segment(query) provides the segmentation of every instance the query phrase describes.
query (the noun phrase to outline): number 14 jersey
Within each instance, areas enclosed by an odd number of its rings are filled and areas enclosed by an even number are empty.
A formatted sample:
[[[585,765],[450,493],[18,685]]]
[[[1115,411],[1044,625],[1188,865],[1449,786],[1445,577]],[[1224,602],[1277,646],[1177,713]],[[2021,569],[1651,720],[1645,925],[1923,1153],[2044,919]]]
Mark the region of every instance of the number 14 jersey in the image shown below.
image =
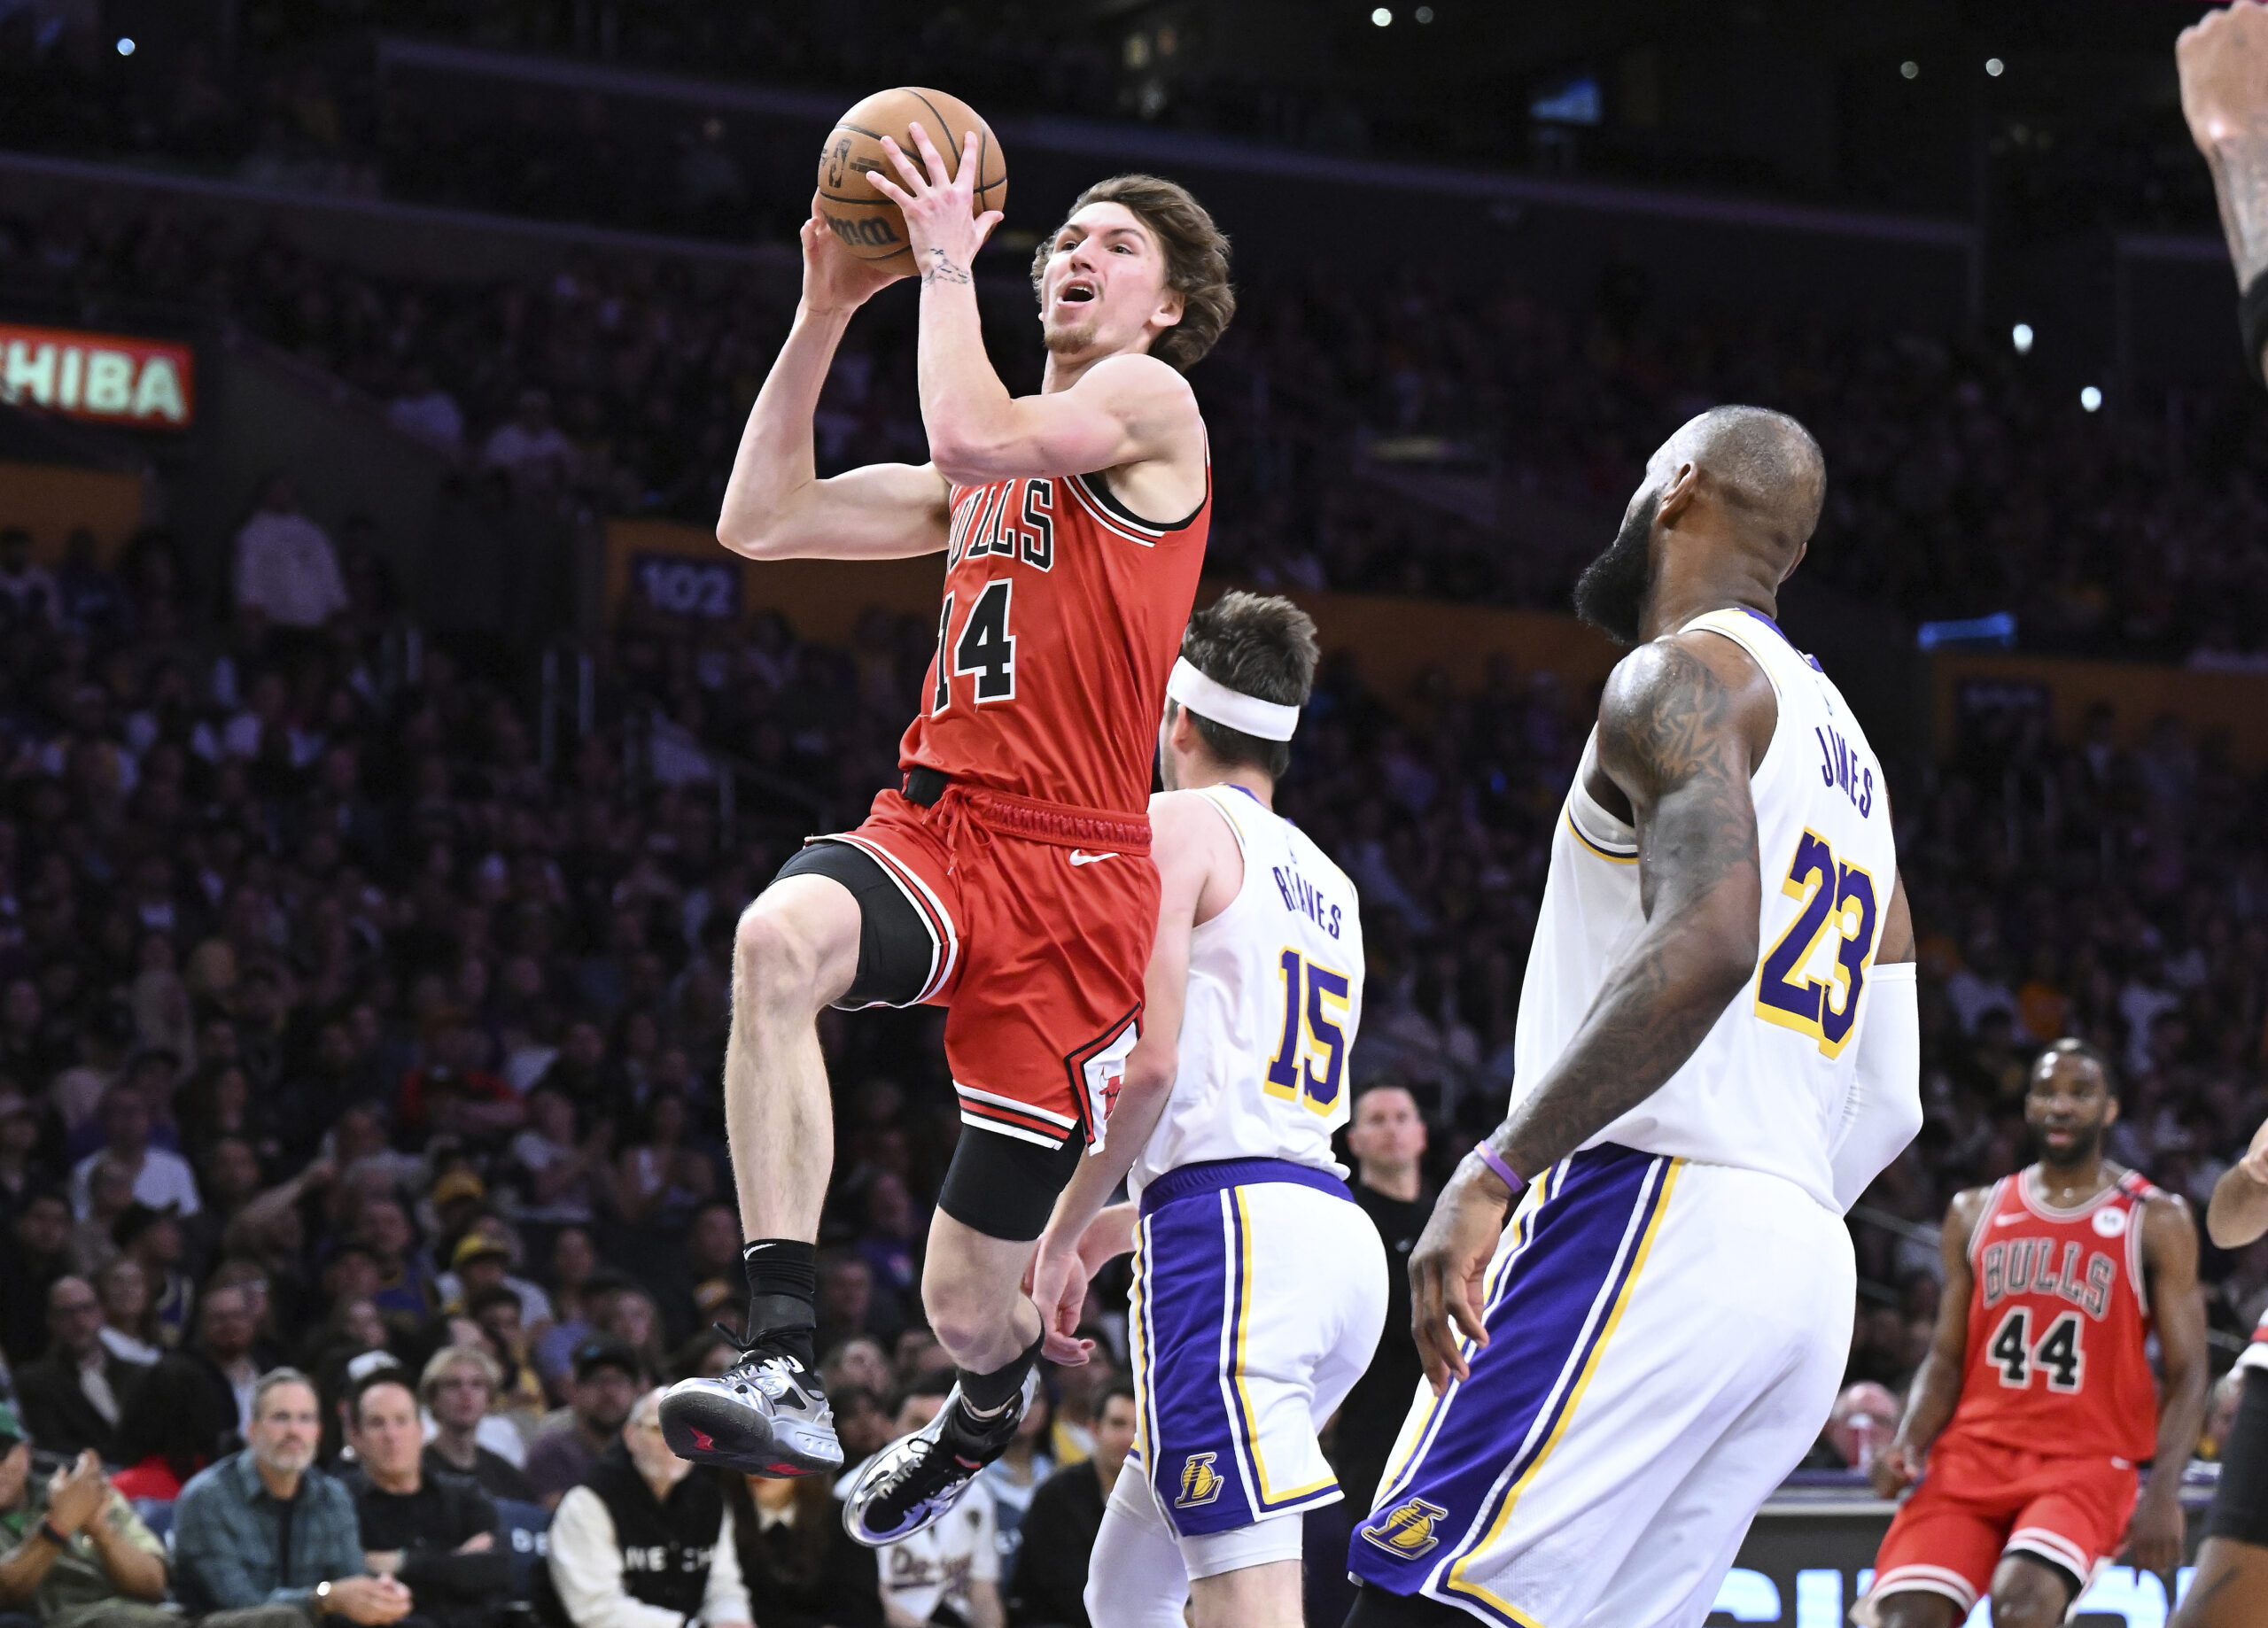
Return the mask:
[[[1208,463],[1205,499],[1188,517],[1169,524],[1136,517],[1114,496],[1103,475],[1018,478],[951,489],[946,578],[935,650],[917,714],[901,742],[901,768],[927,766],[971,786],[1074,809],[1139,818],[1146,811],[1166,682],[1188,620],[1204,558],[1212,502]]]
[[[1969,1308],[1966,1361],[1961,1400],[1942,1440],[1967,1437],[2037,1453],[2144,1461],[2155,1453],[2158,1396],[2146,1352],[2150,1320],[2141,1244],[2146,1200],[2155,1190],[2131,1170],[2086,1204],[2067,1210],[2048,1206],[2036,1190],[2033,1167],[1994,1183],[1970,1240],[1969,1256],[1975,1280]]]

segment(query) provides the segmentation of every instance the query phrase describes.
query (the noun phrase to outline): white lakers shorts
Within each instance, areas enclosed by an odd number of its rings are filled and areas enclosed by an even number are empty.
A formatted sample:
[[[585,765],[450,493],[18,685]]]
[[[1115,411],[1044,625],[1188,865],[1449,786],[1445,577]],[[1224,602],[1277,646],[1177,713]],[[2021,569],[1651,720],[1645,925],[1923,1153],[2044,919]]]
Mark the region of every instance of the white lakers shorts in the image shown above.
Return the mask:
[[[1829,1415],[1848,1353],[1856,1278],[1844,1220],[1782,1178],[1605,1145],[1579,1152],[1539,1177],[1516,1211],[1484,1280],[1487,1347],[1464,1347],[1471,1375],[1437,1401],[1422,1382],[1372,1509],[1350,1540],[1350,1569],[1366,1587],[1428,1597],[1507,1628],[1692,1628],[1704,1621],[1757,1508],[1813,1443]]]
[[[1140,1432],[1129,1466],[1153,1492],[1157,1508],[1180,1539],[1225,1531],[1340,1499],[1340,1490],[1318,1443],[1318,1432],[1371,1361],[1383,1325],[1386,1296],[1385,1252],[1374,1226],[1332,1174],[1278,1159],[1238,1159],[1184,1167],[1163,1174],[1143,1192],[1130,1311]]]

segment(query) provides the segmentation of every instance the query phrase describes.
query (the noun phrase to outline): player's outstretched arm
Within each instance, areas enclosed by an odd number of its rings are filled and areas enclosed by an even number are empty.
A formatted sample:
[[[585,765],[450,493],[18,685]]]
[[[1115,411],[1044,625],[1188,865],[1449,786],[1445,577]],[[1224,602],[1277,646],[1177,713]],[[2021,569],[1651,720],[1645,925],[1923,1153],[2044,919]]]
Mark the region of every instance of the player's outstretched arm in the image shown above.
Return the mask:
[[[1884,1498],[1893,1497],[1921,1477],[1929,1448],[1951,1419],[1960,1399],[1967,1353],[1969,1307],[1975,1282],[1969,1248],[1988,1198],[1987,1189],[1972,1189],[1958,1193],[1948,1206],[1940,1240],[1945,1278],[1932,1343],[1912,1382],[1903,1415],[1891,1446],[1876,1459],[1871,1474],[1876,1492]]]
[[[934,467],[875,464],[825,480],[817,479],[812,423],[835,350],[855,309],[898,275],[879,271],[845,252],[818,215],[815,198],[813,217],[802,226],[804,288],[793,325],[750,415],[724,496],[716,534],[725,547],[751,558],[894,558],[938,552],[947,545],[949,488]]]
[[[2245,1156],[2218,1180],[2209,1204],[2206,1224],[2209,1236],[2218,1249],[2233,1250],[2248,1245],[2268,1232],[2268,1120],[2256,1132]]]
[[[2194,1221],[2186,1200],[2171,1193],[2153,1196],[2142,1208],[2142,1253],[2163,1368],[2159,1425],[2152,1468],[2129,1525],[2129,1556],[2133,1566],[2164,1574],[2181,1562],[2186,1526],[2178,1495],[2182,1475],[2196,1446],[2204,1421],[2210,1382],[2207,1320],[2198,1281],[2199,1249]]]
[[[2209,165],[2234,272],[2241,291],[2268,269],[2268,8],[2251,0],[2237,0],[2182,32],[2176,50],[2182,105],[2192,136]],[[2257,370],[2261,358],[2249,358]]]
[[[1152,855],[1161,875],[1160,919],[1146,971],[1142,1027],[1107,1121],[1103,1146],[1084,1159],[1058,1201],[1034,1260],[1030,1292],[1046,1326],[1044,1354],[1055,1362],[1084,1362],[1092,1347],[1076,1335],[1089,1276],[1107,1260],[1132,1247],[1131,1205],[1105,1208],[1149,1139],[1170,1097],[1177,1072],[1177,1042],[1185,1004],[1192,935],[1209,887],[1224,887],[1231,897],[1241,882],[1240,857],[1223,818],[1194,793],[1169,793],[1151,800]]]
[[[1645,925],[1608,978],[1565,1050],[1490,1138],[1496,1153],[1519,1175],[1530,1179],[1653,1093],[1682,1065],[1754,973],[1759,954],[1761,877],[1750,777],[1776,721],[1776,700],[1767,677],[1744,650],[1713,633],[1693,633],[1657,640],[1627,655],[1609,678],[1598,722],[1598,764],[1631,802],[1637,828]],[[1502,1181],[1474,1160],[1458,1167],[1412,1253],[1413,1323],[1421,1360],[1437,1391],[1468,1371],[1456,1334],[1486,1345],[1476,1291],[1511,1194]]]
[[[897,179],[874,173],[872,184],[901,206],[922,285],[917,367],[923,417],[934,466],[948,479],[965,485],[1020,477],[1058,477],[1092,473],[1161,459],[1183,458],[1201,469],[1202,430],[1194,395],[1182,376],[1164,361],[1139,353],[1108,358],[1091,368],[1069,389],[1037,396],[1011,397],[984,351],[972,269],[976,252],[999,214],[972,215],[976,136],[969,134],[956,180],[944,180],[944,163],[920,124],[914,123],[918,155],[905,153],[886,139]]]

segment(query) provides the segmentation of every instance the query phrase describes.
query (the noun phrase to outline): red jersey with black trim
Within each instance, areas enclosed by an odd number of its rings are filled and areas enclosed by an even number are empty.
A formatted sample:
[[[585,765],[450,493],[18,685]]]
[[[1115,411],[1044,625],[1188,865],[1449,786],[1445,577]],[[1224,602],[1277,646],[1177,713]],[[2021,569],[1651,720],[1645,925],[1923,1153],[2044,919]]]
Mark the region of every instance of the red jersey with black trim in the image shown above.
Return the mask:
[[[2142,1254],[2144,1205],[2157,1190],[2132,1171],[2085,1204],[2070,1210],[2049,1207],[2035,1190],[2034,1167],[1994,1184],[1968,1250],[1973,1274],[1962,1395],[1943,1439],[1964,1435],[2034,1453],[2144,1461],[2155,1456],[2158,1397],[2145,1345],[2152,1325]]]
[[[950,537],[937,646],[924,686],[924,707],[901,741],[901,767],[932,767],[960,782],[1066,807],[1146,818],[1165,686],[1186,626],[1204,558],[1212,497],[1208,457],[1205,498],[1192,514],[1169,525],[1135,516],[1111,493],[1102,475],[1010,479],[951,489]]]

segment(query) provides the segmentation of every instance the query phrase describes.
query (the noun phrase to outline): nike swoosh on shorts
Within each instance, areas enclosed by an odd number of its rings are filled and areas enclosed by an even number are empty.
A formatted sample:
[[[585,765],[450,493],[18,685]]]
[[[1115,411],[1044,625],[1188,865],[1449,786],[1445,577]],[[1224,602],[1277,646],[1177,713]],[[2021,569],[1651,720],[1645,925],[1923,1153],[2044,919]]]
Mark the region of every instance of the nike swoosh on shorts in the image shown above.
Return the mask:
[[[1073,849],[1069,855],[1069,863],[1076,867],[1091,864],[1119,856],[1115,852],[1088,853],[1079,849]]]

